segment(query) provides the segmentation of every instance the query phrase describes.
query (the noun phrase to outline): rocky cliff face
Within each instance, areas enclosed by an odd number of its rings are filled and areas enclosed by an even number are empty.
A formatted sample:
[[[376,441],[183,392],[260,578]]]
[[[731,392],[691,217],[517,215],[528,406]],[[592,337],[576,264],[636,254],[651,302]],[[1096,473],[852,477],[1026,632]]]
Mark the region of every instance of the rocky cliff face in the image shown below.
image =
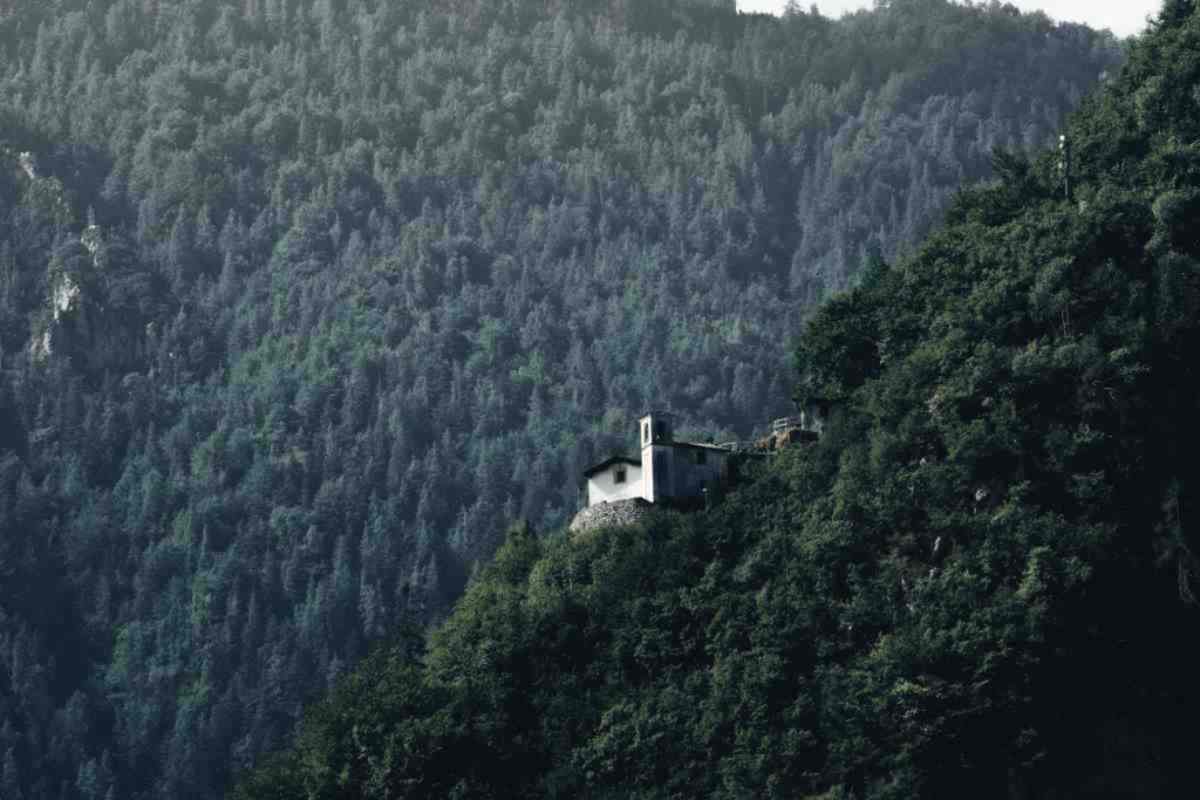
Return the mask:
[[[70,358],[80,367],[90,370],[125,369],[145,358],[148,352],[147,330],[116,309],[110,309],[105,305],[102,277],[94,274],[77,274],[56,269],[57,263],[50,266],[48,309],[40,324],[35,323],[28,346],[30,357],[40,364],[54,358]]]
[[[103,229],[90,222],[80,233],[77,241],[58,244],[48,258],[45,277],[46,305],[39,319],[33,323],[26,348],[31,359],[38,364],[56,357],[70,358],[86,369],[123,369],[145,357],[148,347],[145,327],[124,309],[109,303],[113,280],[119,282],[122,276],[108,273],[106,266],[114,260]],[[34,154],[23,152],[18,154],[6,153],[5,161],[12,161],[12,171],[19,184],[23,183],[27,201],[62,210],[66,222],[68,203],[63,184],[54,176],[43,175]]]

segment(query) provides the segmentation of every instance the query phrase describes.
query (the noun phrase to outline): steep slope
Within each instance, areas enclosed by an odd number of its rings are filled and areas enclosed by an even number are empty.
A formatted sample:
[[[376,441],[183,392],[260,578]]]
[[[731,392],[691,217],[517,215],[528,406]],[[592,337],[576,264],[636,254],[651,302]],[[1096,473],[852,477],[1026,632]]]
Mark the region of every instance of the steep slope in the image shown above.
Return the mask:
[[[0,31],[0,387],[0,531],[6,576],[0,613],[0,792],[6,797],[216,797],[230,769],[284,743],[301,708],[404,620],[442,617],[472,568],[496,549],[505,520],[523,517],[551,529],[575,509],[580,468],[630,435],[630,416],[651,405],[673,409],[698,432],[737,435],[788,408],[787,341],[813,302],[849,282],[871,253],[891,257],[933,223],[958,184],[987,176],[993,145],[1023,149],[1051,137],[1066,112],[1121,56],[1112,37],[1007,11],[910,0],[838,22],[799,12],[780,20],[732,14],[725,3],[667,2],[375,2],[371,0],[58,0],[5,5]]]
[[[1199,537],[1187,503],[1197,489],[1192,457],[1200,446],[1200,387],[1194,355],[1200,340],[1200,7],[1191,0],[1171,0],[1114,83],[1087,101],[1063,128],[1075,153],[1070,197],[1053,151],[1031,159],[998,153],[999,182],[958,196],[943,227],[893,267],[876,261],[859,287],[821,306],[798,345],[799,399],[821,397],[835,408],[820,443],[784,454],[718,509],[570,540],[515,531],[434,636],[425,657],[383,650],[306,716],[297,746],[245,778],[236,798],[470,797],[1177,798],[1195,793],[1193,754],[1186,731],[1200,709],[1196,648]]]

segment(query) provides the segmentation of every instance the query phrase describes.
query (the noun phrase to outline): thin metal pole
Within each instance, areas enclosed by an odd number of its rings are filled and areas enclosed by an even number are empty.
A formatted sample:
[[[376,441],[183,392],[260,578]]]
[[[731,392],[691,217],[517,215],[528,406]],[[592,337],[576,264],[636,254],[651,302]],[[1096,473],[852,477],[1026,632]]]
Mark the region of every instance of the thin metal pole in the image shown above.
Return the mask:
[[[1071,165],[1071,151],[1070,142],[1065,133],[1059,136],[1059,146],[1060,154],[1059,167],[1062,173],[1065,200],[1066,198],[1069,202],[1072,198]]]

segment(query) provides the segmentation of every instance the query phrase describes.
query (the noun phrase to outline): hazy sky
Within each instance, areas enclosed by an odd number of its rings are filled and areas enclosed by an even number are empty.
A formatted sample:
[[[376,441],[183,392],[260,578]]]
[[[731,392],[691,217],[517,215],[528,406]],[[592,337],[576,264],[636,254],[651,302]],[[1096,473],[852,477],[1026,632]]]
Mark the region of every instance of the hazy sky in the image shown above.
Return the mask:
[[[1007,0],[1024,11],[1041,10],[1053,19],[1085,23],[1094,28],[1109,28],[1120,37],[1140,32],[1144,26],[1146,17],[1157,14],[1162,0]],[[837,18],[845,12],[873,6],[872,0],[817,0],[816,4],[823,15]],[[787,0],[737,0],[738,8],[743,11],[757,11],[779,14]],[[801,0],[801,6],[806,9],[811,5],[812,0]]]

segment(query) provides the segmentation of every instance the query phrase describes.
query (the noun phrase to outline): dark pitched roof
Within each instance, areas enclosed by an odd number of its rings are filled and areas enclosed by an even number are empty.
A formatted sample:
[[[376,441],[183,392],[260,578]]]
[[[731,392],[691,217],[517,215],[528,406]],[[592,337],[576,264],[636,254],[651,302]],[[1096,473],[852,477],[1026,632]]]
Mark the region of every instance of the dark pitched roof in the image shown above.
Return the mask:
[[[594,475],[605,470],[612,465],[619,463],[624,463],[640,467],[642,462],[640,458],[636,459],[623,455],[615,455],[585,470],[583,474],[585,478],[589,478]]]

